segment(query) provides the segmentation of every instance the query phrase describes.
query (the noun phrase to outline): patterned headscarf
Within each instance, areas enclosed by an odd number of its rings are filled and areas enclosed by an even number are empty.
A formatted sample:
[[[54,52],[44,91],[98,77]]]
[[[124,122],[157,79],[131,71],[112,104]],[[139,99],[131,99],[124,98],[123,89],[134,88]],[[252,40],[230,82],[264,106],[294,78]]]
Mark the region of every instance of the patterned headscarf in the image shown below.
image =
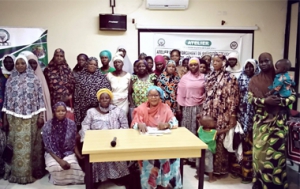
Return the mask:
[[[164,100],[164,91],[159,87],[155,86],[151,86],[147,89],[147,93],[146,93],[148,97],[149,92],[152,90],[156,90],[159,94],[161,99]]]
[[[14,68],[11,75],[7,81],[6,85],[6,89],[3,107],[2,111],[6,112],[6,113],[20,118],[27,119],[32,118],[32,116],[36,115],[46,110],[45,108],[42,87],[40,81],[34,73],[31,67],[28,63],[27,58],[23,55],[19,55],[15,60],[15,65],[18,59],[23,59],[28,65],[24,73],[20,73]]]
[[[62,159],[65,157],[74,153],[75,146],[76,128],[74,121],[71,120],[66,118],[59,120],[55,117],[50,120],[46,122],[42,129],[43,143],[44,141],[45,148],[48,153],[53,153],[57,156]],[[57,102],[53,107],[53,108],[54,115],[56,110],[59,106],[62,106],[66,108],[66,104],[63,102]]]
[[[243,72],[242,73],[238,79],[239,84],[240,96],[240,102],[237,117],[238,115],[238,119],[239,123],[241,123],[243,128],[245,132],[249,131],[251,131],[247,129],[252,129],[253,124],[254,110],[252,105],[248,100],[248,88],[250,81],[253,76],[249,78],[245,73],[245,68],[248,63],[250,63],[254,68],[254,75],[258,75],[260,72],[260,70],[258,66],[258,62],[254,59],[247,59],[245,63],[243,68]]]
[[[62,100],[64,98],[73,94],[74,90],[74,85],[75,81],[71,70],[65,59],[64,59],[62,64],[58,65],[55,61],[55,56],[54,56],[44,71],[45,78],[46,78],[50,93],[52,107],[57,102]],[[54,53],[54,55],[57,53],[63,53],[64,56],[64,51],[61,49],[56,49]]]
[[[106,56],[104,57],[108,57],[108,60],[111,61],[112,57],[111,52],[107,50],[104,50],[100,52],[99,56],[100,58]]]

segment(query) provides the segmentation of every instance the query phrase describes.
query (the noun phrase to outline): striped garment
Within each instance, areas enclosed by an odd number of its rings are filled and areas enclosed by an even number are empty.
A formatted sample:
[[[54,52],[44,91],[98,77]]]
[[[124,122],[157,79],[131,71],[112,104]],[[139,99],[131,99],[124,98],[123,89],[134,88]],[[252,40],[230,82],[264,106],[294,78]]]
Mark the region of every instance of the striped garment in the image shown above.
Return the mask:
[[[67,161],[71,166],[69,170],[64,170],[58,163],[49,153],[45,153],[46,170],[50,173],[50,178],[49,182],[55,185],[61,185],[76,184],[80,184],[84,183],[84,177],[85,175],[78,163],[75,154],[72,154],[63,158],[63,160]]]

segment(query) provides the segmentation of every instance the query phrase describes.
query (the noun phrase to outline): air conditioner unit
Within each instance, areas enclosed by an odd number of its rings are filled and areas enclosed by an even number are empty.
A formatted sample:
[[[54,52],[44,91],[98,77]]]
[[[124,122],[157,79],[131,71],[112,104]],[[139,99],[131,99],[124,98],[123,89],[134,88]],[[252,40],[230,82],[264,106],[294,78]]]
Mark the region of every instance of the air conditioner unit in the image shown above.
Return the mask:
[[[146,0],[146,8],[149,9],[186,9],[188,8],[189,0]]]

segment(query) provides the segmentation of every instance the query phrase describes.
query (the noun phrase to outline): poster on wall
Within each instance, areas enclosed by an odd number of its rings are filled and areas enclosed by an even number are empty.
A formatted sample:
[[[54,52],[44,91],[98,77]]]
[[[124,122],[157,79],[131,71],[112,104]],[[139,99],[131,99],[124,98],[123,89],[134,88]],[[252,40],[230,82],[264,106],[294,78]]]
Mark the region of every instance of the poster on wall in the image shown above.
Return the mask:
[[[43,69],[47,66],[48,62],[47,50],[47,30],[40,28],[21,28],[1,27],[0,25],[0,63],[2,66],[2,60],[4,55],[10,54],[15,56],[15,57],[22,52],[27,51],[29,51],[33,53],[38,57],[39,63],[42,69]]]
[[[240,56],[243,38],[238,35],[228,35],[230,36],[212,34],[208,35],[201,35],[197,34],[193,35],[189,34],[154,34],[154,54],[156,55],[160,54],[161,55],[166,54],[164,53],[170,54],[171,50],[175,49],[179,49],[181,52],[181,59],[186,58],[197,57],[201,57],[205,55],[223,54],[227,56],[232,52],[237,52]]]
[[[202,57],[205,55],[213,55],[219,53],[223,54],[227,56],[232,52],[238,53],[239,57],[238,59],[242,67],[246,60],[253,57],[253,39],[254,35],[250,32],[241,33],[211,32],[184,32],[168,31],[164,32],[158,31],[150,31],[139,31],[139,53],[143,52],[151,56],[162,55],[166,53],[170,54],[171,50],[176,49],[181,50],[181,60],[186,57]]]

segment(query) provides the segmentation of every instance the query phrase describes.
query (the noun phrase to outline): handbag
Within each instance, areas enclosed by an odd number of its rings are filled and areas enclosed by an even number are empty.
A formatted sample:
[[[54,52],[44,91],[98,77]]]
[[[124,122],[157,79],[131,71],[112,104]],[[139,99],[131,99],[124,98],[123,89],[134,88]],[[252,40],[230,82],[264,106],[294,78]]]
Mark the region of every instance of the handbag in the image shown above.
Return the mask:
[[[2,159],[5,160],[3,161],[9,164],[11,163],[13,155],[13,148],[12,146],[8,144],[5,148],[2,155]]]
[[[75,118],[73,106],[72,99],[70,99],[70,107],[67,107],[66,119],[67,118],[71,120],[75,121]]]

